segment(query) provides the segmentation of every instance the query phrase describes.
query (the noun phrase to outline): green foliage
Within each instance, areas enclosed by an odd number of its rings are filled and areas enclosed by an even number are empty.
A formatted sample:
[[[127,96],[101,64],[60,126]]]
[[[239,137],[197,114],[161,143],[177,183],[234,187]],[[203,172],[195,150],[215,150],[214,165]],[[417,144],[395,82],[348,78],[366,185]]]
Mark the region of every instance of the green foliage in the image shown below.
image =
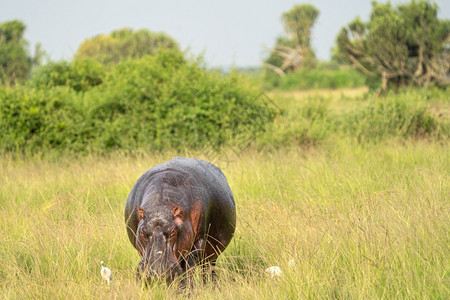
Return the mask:
[[[361,141],[368,140],[379,140],[391,137],[410,137],[414,138],[440,134],[438,127],[439,121],[429,111],[423,99],[410,99],[411,93],[400,95],[393,94],[382,99],[378,99],[372,102],[366,107],[350,115],[343,119],[342,130],[357,138]],[[449,132],[443,134],[448,136]]]
[[[447,140],[450,136],[450,120],[445,113],[448,109],[448,104],[442,103],[446,97],[447,92],[438,89],[422,90],[407,89],[397,93],[392,92],[378,99],[370,94],[365,97],[359,97],[354,99],[343,96],[338,100],[323,96],[309,96],[302,99],[294,98],[281,98],[277,101],[282,107],[282,114],[277,118],[272,126],[257,143],[262,147],[273,147],[277,148],[292,145],[314,145],[331,141],[337,138],[346,138],[359,143],[377,143],[389,139],[425,139]],[[444,113],[434,113],[435,105],[442,106]],[[282,102],[291,103],[286,106],[282,106]]]
[[[286,111],[283,112],[283,120],[278,120],[273,126],[273,131],[266,133],[259,143],[261,145],[266,146],[270,145],[271,147],[280,148],[287,147],[291,145],[304,145],[309,146],[316,145],[328,138],[333,131],[334,122],[333,115],[329,113],[328,102],[326,99],[310,99],[302,105],[295,113]]]
[[[84,149],[82,143],[87,143],[85,132],[86,125],[84,112],[76,105],[78,95],[74,91],[66,87],[59,87],[52,89],[32,89],[24,87],[17,87],[13,89],[5,89],[1,90],[0,121],[0,128],[2,128],[0,135],[0,146],[3,151],[11,152],[27,150],[32,151],[38,151],[46,149],[71,149],[77,151]],[[84,140],[77,140],[81,138]]]
[[[194,62],[186,62],[178,51],[169,51],[135,60],[123,61],[104,74],[100,65],[91,61],[69,63],[63,62],[48,65],[39,72],[31,87],[24,86],[1,91],[0,128],[0,148],[5,151],[15,151],[36,152],[49,150],[104,153],[117,149],[127,150],[146,149],[160,150],[186,148],[219,148],[239,140],[251,141],[256,134],[264,130],[266,124],[271,122],[275,111],[266,105],[259,91],[246,84],[242,77],[234,73],[227,76],[203,70]]]
[[[388,85],[399,86],[411,85],[422,86],[433,84],[445,86],[450,84],[448,77],[450,70],[450,54],[446,48],[450,37],[450,22],[446,20],[439,20],[437,16],[438,6],[428,1],[422,0],[400,5],[393,8],[390,3],[380,4],[374,1],[369,21],[365,23],[357,18],[341,30],[337,37],[336,57],[344,62],[352,64],[368,76],[379,79],[382,88],[386,89]]]
[[[311,30],[319,14],[319,10],[312,5],[308,4],[297,5],[287,12],[283,13],[281,17],[286,34],[286,37],[278,37],[274,48],[271,52],[268,58],[264,62],[265,66],[269,71],[267,76],[281,75],[295,71],[301,68],[312,68],[315,64],[315,56],[310,44],[311,36]]]
[[[312,70],[302,69],[293,73],[289,73],[282,77],[278,76],[274,76],[266,77],[264,83],[266,88],[271,89],[289,90],[322,89],[348,88],[362,86],[365,84],[365,77],[355,70],[344,70],[310,69]]]
[[[90,39],[86,39],[79,47],[74,56],[75,60],[88,58],[93,59],[105,65],[109,65],[116,64],[125,59],[133,59],[140,58],[146,55],[151,55],[159,50],[168,49],[179,51],[179,45],[170,37],[163,33],[154,33],[144,29],[136,31],[127,28],[123,28],[106,35],[99,35]]]
[[[311,33],[311,29],[319,15],[319,10],[311,4],[304,4],[300,5],[296,5],[290,10],[282,14],[282,19],[285,29],[290,37],[297,45],[301,45],[303,47],[310,48]]]
[[[30,58],[27,49],[28,45],[23,36],[26,26],[21,21],[15,20],[2,23],[0,23],[0,84],[14,84],[15,82],[26,78],[31,68]]]
[[[38,69],[33,76],[30,84],[34,87],[41,89],[59,86],[68,86],[72,88],[76,91],[86,91],[95,86],[99,85],[103,82],[105,74],[104,66],[96,61],[88,59],[83,60],[77,60],[69,64],[68,62],[64,61],[56,62],[52,62]]]
[[[275,49],[271,50],[270,54],[266,60],[264,62],[265,65],[273,66],[281,69],[285,60],[283,56],[279,53],[277,49],[284,48],[292,48],[296,47],[294,41],[289,39],[285,37],[278,37],[275,43]],[[275,72],[271,72],[269,73],[275,75],[279,76],[280,74]]]

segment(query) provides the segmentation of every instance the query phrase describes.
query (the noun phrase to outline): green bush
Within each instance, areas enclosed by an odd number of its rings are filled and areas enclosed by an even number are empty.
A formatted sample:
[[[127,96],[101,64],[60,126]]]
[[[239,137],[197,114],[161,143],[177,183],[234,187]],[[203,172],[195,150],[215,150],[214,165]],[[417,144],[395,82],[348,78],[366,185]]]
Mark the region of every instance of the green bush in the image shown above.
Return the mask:
[[[30,85],[39,89],[56,87],[57,86],[68,86],[72,88],[76,91],[86,91],[93,87],[101,84],[105,75],[105,71],[103,65],[93,60],[86,59],[84,60],[77,60],[70,64],[66,61],[52,62],[38,69],[33,76]]]
[[[5,151],[25,151],[32,152],[47,149],[71,149],[77,151],[82,150],[83,146],[81,143],[87,142],[85,130],[86,123],[84,112],[79,110],[76,105],[78,95],[71,89],[67,87],[58,87],[51,89],[39,89],[22,87],[18,87],[13,89],[3,89],[0,94],[1,103],[0,108],[0,148]]]
[[[162,52],[155,56],[119,64],[109,75],[105,83],[97,91],[101,98],[94,102],[99,104],[91,111],[103,121],[111,122],[116,130],[108,130],[108,137],[121,145],[114,145],[125,149],[129,143],[121,137],[125,135],[132,135],[132,143],[136,146],[150,145],[159,149],[187,147],[191,148],[207,146],[217,148],[232,142],[239,136],[244,135],[249,139],[264,128],[264,124],[270,121],[274,115],[272,110],[265,106],[258,91],[245,84],[242,78],[235,74],[225,75],[204,71],[195,64],[183,62],[183,57],[172,52]]]
[[[431,114],[427,100],[422,94],[412,90],[399,93],[392,92],[385,97],[372,100],[368,106],[363,108],[343,117],[342,124],[342,130],[357,138],[361,141],[368,140],[379,140],[385,138],[398,136],[403,137],[415,138],[433,135],[447,135],[450,133],[441,129],[447,126],[444,120],[440,120]]]
[[[265,129],[265,125],[271,121],[275,115],[274,110],[265,103],[260,91],[251,87],[242,77],[234,73],[226,76],[215,72],[209,72],[199,67],[198,63],[186,61],[179,52],[169,51],[135,60],[130,60],[120,63],[105,74],[87,71],[96,70],[90,62],[84,65],[60,63],[49,66],[40,72],[40,77],[34,79],[32,87],[21,87],[1,90],[0,126],[7,129],[0,132],[0,146],[3,150],[32,152],[50,149],[89,152],[107,152],[117,149],[130,150],[139,149],[156,150],[210,147],[216,149],[243,139],[250,141],[257,134]],[[97,74],[101,82],[92,82],[86,74]]]

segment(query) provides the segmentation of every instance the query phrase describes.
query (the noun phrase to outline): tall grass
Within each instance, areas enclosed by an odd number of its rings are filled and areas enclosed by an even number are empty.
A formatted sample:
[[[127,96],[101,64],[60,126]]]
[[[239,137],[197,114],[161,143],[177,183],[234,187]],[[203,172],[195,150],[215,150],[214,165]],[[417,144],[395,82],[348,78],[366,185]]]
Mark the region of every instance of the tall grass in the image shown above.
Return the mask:
[[[280,148],[290,145],[314,145],[324,142],[330,142],[337,138],[349,138],[360,143],[375,143],[389,139],[420,139],[447,140],[450,136],[450,103],[447,95],[449,90],[431,89],[408,89],[389,93],[379,97],[369,93],[364,89],[352,90],[297,92],[273,92],[269,94],[280,109],[281,113],[257,142],[261,146]]]
[[[206,156],[196,153],[168,153],[157,155],[128,156],[115,154],[105,157],[69,158],[54,160],[0,158],[0,297],[17,299],[30,298],[180,298],[217,299],[378,298],[450,298],[449,230],[450,226],[449,183],[450,160],[447,146],[425,141],[388,142],[363,145],[348,139],[339,139],[334,143],[308,149],[296,147],[269,152],[260,152],[250,149],[237,156]],[[216,163],[225,172],[236,199],[238,219],[235,238],[218,261],[218,283],[204,285],[199,281],[191,291],[178,292],[176,288],[157,285],[143,289],[134,278],[138,255],[127,239],[123,217],[123,207],[128,193],[138,176],[150,167],[178,154],[199,157]],[[114,279],[109,288],[100,280],[100,260],[113,270]],[[270,279],[264,272],[265,268],[277,264],[283,271],[282,278]],[[295,267],[288,267],[288,261],[293,258]]]

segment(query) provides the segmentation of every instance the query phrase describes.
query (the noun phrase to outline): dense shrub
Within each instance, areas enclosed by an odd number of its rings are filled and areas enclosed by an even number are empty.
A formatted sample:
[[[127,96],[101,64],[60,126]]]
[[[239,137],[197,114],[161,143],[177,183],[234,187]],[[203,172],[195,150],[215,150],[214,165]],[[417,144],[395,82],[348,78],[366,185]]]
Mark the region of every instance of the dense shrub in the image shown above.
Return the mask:
[[[72,88],[76,91],[86,91],[93,87],[101,84],[105,75],[104,66],[96,61],[87,59],[83,60],[77,60],[70,64],[66,61],[52,62],[38,69],[35,73],[30,83],[32,86],[41,89],[46,88],[50,88],[58,86],[68,86]]]
[[[351,114],[345,116],[342,121],[342,130],[356,137],[361,141],[368,140],[379,140],[385,138],[398,136],[403,137],[410,137],[414,138],[433,135],[447,135],[450,133],[440,129],[446,126],[445,120],[440,120],[431,114],[429,107],[424,96],[417,92],[405,91],[401,93],[391,93],[385,97],[371,101],[368,106],[356,111]]]
[[[86,130],[91,130],[86,127],[86,116],[76,105],[78,95],[71,89],[67,87],[58,87],[51,89],[38,89],[22,87],[18,87],[13,89],[3,90],[0,93],[1,104],[0,107],[0,146],[2,150],[11,151],[35,151],[54,148],[63,149],[82,150],[87,140]]]
[[[265,104],[260,92],[249,85],[237,74],[224,75],[204,70],[195,62],[186,62],[178,51],[163,52],[136,60],[130,60],[120,63],[103,76],[101,72],[92,72],[99,75],[100,83],[89,81],[88,71],[101,69],[90,68],[91,62],[85,65],[60,63],[49,66],[39,73],[42,77],[33,79],[33,87],[21,87],[1,90],[0,131],[0,148],[9,151],[39,151],[49,149],[90,152],[106,152],[116,149],[132,150],[137,149],[151,149],[155,150],[211,147],[216,149],[243,139],[250,140],[266,126],[274,118],[274,110]],[[78,70],[87,70],[84,74]]]

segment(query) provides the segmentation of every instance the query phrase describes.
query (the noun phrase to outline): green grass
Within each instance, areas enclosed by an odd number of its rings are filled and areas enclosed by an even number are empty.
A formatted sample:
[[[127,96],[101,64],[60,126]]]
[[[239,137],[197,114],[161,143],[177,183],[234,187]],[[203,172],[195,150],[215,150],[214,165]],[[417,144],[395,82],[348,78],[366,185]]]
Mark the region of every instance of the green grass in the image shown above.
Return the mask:
[[[421,298],[448,299],[450,295],[449,256],[450,200],[448,143],[424,141],[389,141],[368,145],[356,143],[349,139],[340,139],[333,143],[307,149],[300,146],[266,152],[249,149],[239,155],[230,152],[225,156],[206,156],[196,153],[172,153],[134,156],[117,154],[77,158],[37,159],[1,157],[0,165],[0,297],[18,299],[81,298],[157,298],[241,299],[354,298],[366,299]],[[216,163],[225,172],[236,199],[238,219],[235,238],[220,258],[218,264],[218,281],[216,285],[198,283],[190,293],[177,293],[176,289],[162,285],[144,289],[133,279],[139,256],[127,239],[123,217],[123,210],[127,195],[138,176],[153,165],[171,158],[176,154],[199,157]],[[115,280],[109,289],[100,278],[100,260],[113,270]],[[280,279],[270,279],[263,271],[271,265],[279,265],[284,273]],[[295,266],[290,268],[287,261],[295,258]]]
[[[450,230],[450,208],[449,103],[446,91],[433,89],[409,90],[376,98],[360,88],[355,90],[277,92],[268,95],[281,111],[266,133],[244,151],[234,151],[239,147],[233,146],[220,154],[210,151],[193,152],[189,150],[178,152],[150,153],[139,149],[135,152],[113,152],[107,155],[85,154],[81,156],[39,152],[30,158],[14,152],[0,156],[0,298],[22,299],[27,298],[39,299],[130,298],[258,299],[339,298],[376,299],[419,298],[450,299]],[[159,283],[145,289],[134,279],[139,256],[128,240],[124,222],[123,211],[127,195],[138,177],[149,168],[176,155],[201,158],[217,164],[225,173],[235,196],[237,207],[237,227],[235,237],[218,262],[218,284],[203,284],[199,279],[192,290],[182,292]],[[100,278],[100,260],[114,271],[113,284],[108,288]],[[273,265],[280,266],[284,274],[281,278],[271,279],[263,271]],[[292,258],[296,262],[293,268],[287,264]]]
[[[10,87],[0,87],[0,153],[20,152],[28,155],[38,152],[64,152],[94,154],[104,154],[110,152],[144,150],[161,151],[169,149],[199,148],[206,145],[217,149],[234,142],[237,137],[251,137],[260,132],[265,125],[273,120],[276,113],[266,106],[261,90],[235,72],[226,75],[206,70],[198,61],[186,61],[180,53],[162,51],[154,55],[134,60],[126,60],[106,71],[101,65],[90,60],[84,61],[53,63],[43,67],[27,85]]]
[[[449,140],[450,134],[450,102],[448,98],[449,90],[435,89],[407,89],[396,91],[392,91],[382,96],[378,96],[368,92],[366,87],[356,89],[297,91],[290,92],[284,91],[277,91],[267,94],[281,111],[273,123],[268,126],[268,130],[255,141],[261,148],[282,148],[287,146],[328,144],[340,139],[351,139],[362,144],[382,142],[391,139],[396,139],[401,141],[411,139],[425,139],[437,141]]]
[[[272,71],[263,78],[263,86],[267,89],[274,89],[287,91],[292,90],[332,89],[336,89],[360,87],[364,86],[366,81],[366,76],[356,70],[350,69],[336,69],[333,67],[330,69],[318,67],[318,68],[309,70],[307,69],[302,69],[292,73],[287,73],[282,77],[272,72]]]

